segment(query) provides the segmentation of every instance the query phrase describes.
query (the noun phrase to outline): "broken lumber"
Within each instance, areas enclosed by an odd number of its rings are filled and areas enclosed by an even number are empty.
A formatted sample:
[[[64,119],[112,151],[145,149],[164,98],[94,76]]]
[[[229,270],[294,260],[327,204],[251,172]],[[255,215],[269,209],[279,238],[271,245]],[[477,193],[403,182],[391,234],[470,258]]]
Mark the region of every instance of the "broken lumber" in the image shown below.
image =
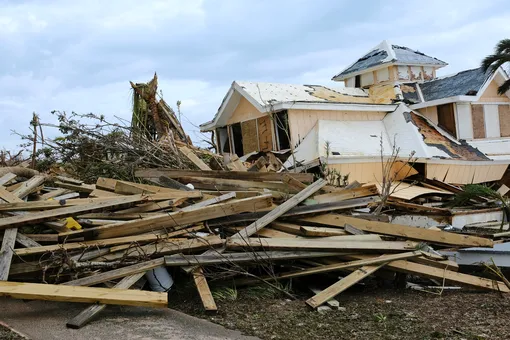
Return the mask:
[[[118,289],[87,287],[76,287],[47,284],[26,283],[3,281],[0,284],[0,296],[9,297],[19,299],[56,301],[71,302],[96,303],[119,305],[150,307],[164,308],[168,306],[167,293],[162,293],[136,290]]]
[[[141,178],[159,178],[160,176],[164,176],[175,179],[177,178],[188,177],[218,178],[255,181],[271,181],[284,182],[287,176],[304,183],[313,183],[313,174],[309,173],[278,173],[266,172],[262,173],[258,172],[236,171],[227,171],[213,170],[207,171],[185,170],[163,169],[143,169],[135,172],[135,176]]]
[[[370,265],[362,267],[343,278],[336,283],[323,290],[311,298],[306,301],[306,302],[310,307],[315,308],[319,307],[323,303],[339,294],[350,287],[368,276],[372,274],[385,265],[387,263],[381,263],[374,265]]]
[[[158,214],[158,216],[145,218],[107,225],[105,226],[59,234],[61,238],[86,236],[91,238],[98,239],[126,236],[147,232],[151,232],[163,228],[172,228],[180,226],[204,221],[209,219],[227,216],[237,214],[243,212],[251,212],[269,208],[272,200],[270,195],[264,195],[256,197],[238,200],[200,208],[189,211],[181,211],[165,214]]]
[[[124,197],[94,203],[68,207],[54,209],[37,213],[27,214],[20,216],[7,217],[0,220],[0,230],[15,226],[38,223],[47,221],[53,219],[64,217],[76,216],[82,213],[92,212],[102,210],[108,208],[116,207],[145,200],[146,197],[139,195]]]
[[[346,223],[355,227],[360,230],[378,234],[394,236],[406,238],[411,240],[426,241],[433,243],[467,247],[493,247],[493,241],[485,238],[459,234],[441,231],[437,231],[396,224],[365,220],[343,215],[326,214],[321,216],[302,218],[299,220],[308,223],[317,223],[315,224],[343,227]]]
[[[86,308],[76,316],[66,323],[67,328],[78,329],[84,326],[92,320],[99,313],[106,308],[106,304],[95,304]],[[128,289],[132,286],[146,274],[142,273],[138,273],[128,276],[127,276],[117,283],[113,288],[120,289]]]

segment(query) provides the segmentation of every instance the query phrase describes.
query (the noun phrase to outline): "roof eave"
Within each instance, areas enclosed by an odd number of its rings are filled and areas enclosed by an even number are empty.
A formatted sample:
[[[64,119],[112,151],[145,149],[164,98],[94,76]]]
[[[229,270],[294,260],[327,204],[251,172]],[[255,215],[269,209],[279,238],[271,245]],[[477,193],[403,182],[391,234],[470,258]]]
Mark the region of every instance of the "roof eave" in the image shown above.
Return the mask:
[[[345,71],[343,71],[333,77],[331,80],[336,81],[341,81],[354,76],[362,74],[368,72],[373,71],[390,66],[426,66],[435,67],[439,69],[448,65],[448,63],[442,62],[444,64],[421,63],[406,63],[395,61],[388,61],[365,69],[345,74],[341,74]]]

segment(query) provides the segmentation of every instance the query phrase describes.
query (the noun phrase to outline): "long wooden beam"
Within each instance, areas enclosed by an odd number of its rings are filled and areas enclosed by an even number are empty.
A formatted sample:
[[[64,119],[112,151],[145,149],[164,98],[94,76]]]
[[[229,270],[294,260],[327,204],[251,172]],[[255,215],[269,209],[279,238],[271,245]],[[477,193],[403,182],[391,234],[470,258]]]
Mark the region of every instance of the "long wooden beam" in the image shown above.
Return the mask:
[[[163,293],[146,291],[109,288],[79,287],[46,284],[24,283],[4,281],[0,283],[0,296],[10,297],[18,299],[37,300],[90,303],[151,307],[163,308],[168,307],[167,293]]]
[[[248,212],[259,211],[271,207],[272,200],[270,195],[262,195],[256,197],[238,200],[230,202],[209,206],[194,210],[188,211],[180,211],[137,220],[111,224],[104,226],[60,234],[61,237],[74,237],[87,236],[91,238],[98,239],[126,236],[144,233],[164,228],[168,228],[200,222],[213,218],[224,217],[244,212]]]
[[[503,282],[488,279],[439,268],[429,266],[417,263],[401,260],[391,262],[386,265],[386,268],[392,270],[429,278],[441,280],[445,279],[446,281],[481,289],[485,289],[504,292],[508,293],[510,290]],[[370,255],[350,255],[346,257],[353,259],[367,259],[373,257]]]
[[[252,248],[275,249],[310,250],[329,250],[333,251],[358,250],[372,251],[376,252],[385,251],[403,251],[415,249],[417,245],[415,242],[407,241],[366,241],[330,240],[319,239],[319,240],[301,238],[285,239],[278,238],[274,239],[247,238],[242,239],[232,237],[226,241],[226,245],[227,249],[248,249]],[[349,236],[341,236],[342,239]]]
[[[431,230],[403,225],[386,223],[375,221],[370,221],[342,215],[329,214],[325,214],[320,216],[304,218],[300,218],[300,221],[307,223],[313,223],[322,225],[342,227],[347,223],[361,230],[373,233],[401,237],[412,240],[425,241],[433,243],[451,245],[465,247],[493,247],[493,241],[485,238],[460,234],[441,231]]]
[[[233,253],[221,254],[218,253],[209,255],[192,255],[174,254],[176,255],[165,256],[165,266],[181,266],[198,265],[203,266],[221,264],[253,262],[262,262],[308,258],[313,258],[344,255],[340,252],[323,252],[301,251],[264,251],[260,252]]]
[[[286,176],[289,176],[301,182],[308,183],[313,182],[313,174],[309,173],[282,173],[260,172],[230,171],[205,171],[185,170],[163,169],[143,169],[135,172],[135,177],[148,178],[158,178],[161,176],[165,176],[170,178],[191,177],[199,177],[218,178],[242,180],[261,181],[284,181]]]
[[[144,196],[138,195],[123,197],[101,202],[81,205],[61,208],[41,212],[37,213],[27,214],[20,216],[7,217],[0,220],[0,230],[29,224],[33,224],[63,217],[70,217],[89,212],[98,211],[105,209],[142,201],[146,199]]]

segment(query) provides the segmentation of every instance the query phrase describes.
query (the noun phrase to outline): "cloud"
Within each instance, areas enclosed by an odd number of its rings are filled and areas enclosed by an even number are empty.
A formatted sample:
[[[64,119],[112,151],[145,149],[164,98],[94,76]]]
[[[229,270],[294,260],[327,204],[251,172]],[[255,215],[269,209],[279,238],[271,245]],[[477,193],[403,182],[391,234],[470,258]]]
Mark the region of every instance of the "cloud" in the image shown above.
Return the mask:
[[[14,148],[19,139],[9,134],[11,129],[27,132],[33,110],[37,112],[43,121],[52,122],[51,109],[100,113],[108,117],[130,118],[130,95],[129,80],[137,82],[148,81],[156,70],[165,100],[174,108],[177,100],[182,100],[183,125],[195,139],[199,139],[196,126],[212,118],[233,80],[263,81],[317,84],[332,86],[342,85],[329,81],[333,76],[384,39],[419,50],[451,63],[440,75],[477,66],[498,40],[509,36],[510,11],[502,0],[488,2],[476,1],[396,1],[390,2],[369,1],[354,3],[350,1],[262,0],[153,0],[149,1],[125,0],[74,2],[59,0],[48,1],[0,0],[0,122],[1,146]]]

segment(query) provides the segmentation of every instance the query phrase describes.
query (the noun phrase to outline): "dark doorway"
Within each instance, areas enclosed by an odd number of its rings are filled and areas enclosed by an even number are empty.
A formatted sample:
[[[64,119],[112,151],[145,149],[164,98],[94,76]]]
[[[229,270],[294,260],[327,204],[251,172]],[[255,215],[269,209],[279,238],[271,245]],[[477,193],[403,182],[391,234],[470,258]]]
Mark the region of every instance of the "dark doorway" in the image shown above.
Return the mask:
[[[290,149],[290,136],[288,120],[288,114],[286,110],[274,113],[275,127],[278,143],[278,150]]]
[[[244,155],[243,146],[243,142],[241,125],[240,123],[236,123],[236,124],[231,125],[232,136],[234,149],[234,153],[239,157],[243,156]]]
[[[457,138],[456,132],[455,117],[453,103],[449,103],[451,104],[437,105],[438,122],[438,126],[449,133],[456,138]]]

